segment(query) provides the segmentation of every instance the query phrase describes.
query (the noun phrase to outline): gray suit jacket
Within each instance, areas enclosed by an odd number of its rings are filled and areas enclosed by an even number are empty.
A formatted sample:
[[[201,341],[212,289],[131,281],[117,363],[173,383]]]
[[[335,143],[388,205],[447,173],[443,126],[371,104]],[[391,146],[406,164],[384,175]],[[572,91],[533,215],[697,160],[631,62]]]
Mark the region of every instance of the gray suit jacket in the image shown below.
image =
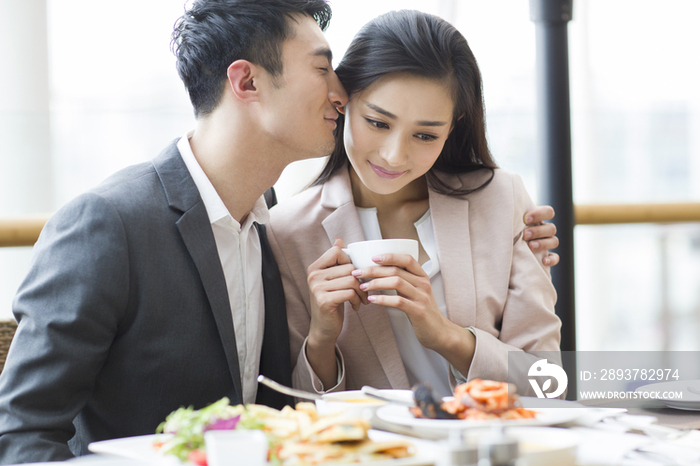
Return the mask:
[[[59,460],[86,453],[89,441],[152,433],[171,411],[185,405],[200,408],[227,395],[233,403],[241,403],[241,383],[231,311],[225,281],[208,216],[197,189],[173,141],[154,161],[123,169],[93,190],[68,203],[47,223],[37,243],[30,270],[15,299],[13,309],[19,324],[0,382],[0,463]],[[291,384],[288,331],[281,280],[266,238],[264,226],[258,224],[263,254],[263,274],[266,312],[261,372],[283,383]],[[257,401],[279,408],[293,401],[260,386]]]

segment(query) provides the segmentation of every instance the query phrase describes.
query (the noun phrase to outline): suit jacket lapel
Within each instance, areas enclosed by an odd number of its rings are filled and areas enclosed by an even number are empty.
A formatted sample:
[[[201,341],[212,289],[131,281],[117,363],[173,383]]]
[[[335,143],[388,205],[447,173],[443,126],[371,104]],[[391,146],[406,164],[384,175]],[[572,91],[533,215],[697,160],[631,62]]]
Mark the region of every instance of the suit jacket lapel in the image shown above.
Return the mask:
[[[279,271],[267,239],[265,225],[257,224],[262,254],[262,275],[264,290],[265,313],[263,343],[260,362],[259,373],[287,386],[292,386],[289,332],[283,287]],[[281,409],[286,405],[294,405],[293,398],[279,393],[263,385],[258,385],[256,403]]]
[[[177,139],[158,157],[153,162],[167,196],[170,206],[183,212],[176,225],[197,268],[214,316],[231,374],[235,393],[233,403],[242,402],[242,389],[235,334],[226,284],[209,218],[196,186],[176,146]]]
[[[322,205],[334,210],[321,222],[332,245],[336,238],[342,237],[346,245],[350,243],[365,240],[358,214],[355,207],[347,169],[341,169],[341,173],[334,176],[324,184],[321,199]],[[401,358],[386,310],[381,306],[370,304],[361,307],[358,313],[361,322],[391,386],[397,388],[406,388],[410,386],[404,365]],[[348,303],[344,309],[354,312]]]
[[[429,200],[444,287],[448,318],[453,322],[463,327],[475,325],[476,321],[476,301],[475,284],[472,263],[469,224],[469,201],[449,196],[443,195],[430,191]]]

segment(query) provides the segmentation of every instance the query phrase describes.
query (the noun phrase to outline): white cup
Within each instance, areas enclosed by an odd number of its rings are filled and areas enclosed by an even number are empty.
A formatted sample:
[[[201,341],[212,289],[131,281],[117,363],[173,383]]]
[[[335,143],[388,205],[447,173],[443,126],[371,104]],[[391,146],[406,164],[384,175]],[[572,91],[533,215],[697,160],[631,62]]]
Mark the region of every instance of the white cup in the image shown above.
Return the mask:
[[[207,462],[209,466],[231,466],[238,465],[263,466],[267,465],[268,452],[269,446],[266,435],[261,430],[212,430],[204,433],[205,444],[206,448]]]
[[[381,240],[374,240],[351,243],[343,250],[350,258],[354,266],[358,269],[377,265],[371,258],[383,254],[408,254],[418,261],[419,249],[418,241],[411,239],[383,239]]]

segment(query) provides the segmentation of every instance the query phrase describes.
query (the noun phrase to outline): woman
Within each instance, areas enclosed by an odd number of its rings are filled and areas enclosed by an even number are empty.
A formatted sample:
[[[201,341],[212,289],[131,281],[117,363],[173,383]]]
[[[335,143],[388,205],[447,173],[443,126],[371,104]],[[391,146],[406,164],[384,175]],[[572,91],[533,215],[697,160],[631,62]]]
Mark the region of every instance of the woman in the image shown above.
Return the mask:
[[[560,321],[553,312],[556,296],[541,254],[533,254],[522,239],[523,214],[534,207],[518,177],[496,168],[486,143],[480,72],[465,38],[449,23],[425,13],[406,10],[384,14],[365,25],[354,39],[336,71],[351,99],[339,119],[335,152],[312,187],[272,209],[268,232],[284,283],[292,349],[295,387],[320,392],[373,386],[383,388],[408,388],[416,382],[429,381],[442,395],[448,395],[457,381],[476,378],[507,380],[508,351],[559,351]],[[419,261],[407,255],[385,255],[376,259],[377,266],[356,271],[341,248],[351,242],[384,238],[413,238],[420,242]]]

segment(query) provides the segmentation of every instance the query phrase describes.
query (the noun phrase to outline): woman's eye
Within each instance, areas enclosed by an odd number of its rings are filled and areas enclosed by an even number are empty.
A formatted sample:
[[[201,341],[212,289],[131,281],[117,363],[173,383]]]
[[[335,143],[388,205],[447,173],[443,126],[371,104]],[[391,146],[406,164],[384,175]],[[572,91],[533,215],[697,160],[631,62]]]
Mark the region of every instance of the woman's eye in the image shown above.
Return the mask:
[[[366,121],[371,125],[377,128],[383,129],[388,128],[388,125],[385,123],[367,118],[366,117]]]
[[[437,136],[426,134],[418,134],[417,136],[420,140],[425,141],[432,141],[438,138],[437,137]]]

